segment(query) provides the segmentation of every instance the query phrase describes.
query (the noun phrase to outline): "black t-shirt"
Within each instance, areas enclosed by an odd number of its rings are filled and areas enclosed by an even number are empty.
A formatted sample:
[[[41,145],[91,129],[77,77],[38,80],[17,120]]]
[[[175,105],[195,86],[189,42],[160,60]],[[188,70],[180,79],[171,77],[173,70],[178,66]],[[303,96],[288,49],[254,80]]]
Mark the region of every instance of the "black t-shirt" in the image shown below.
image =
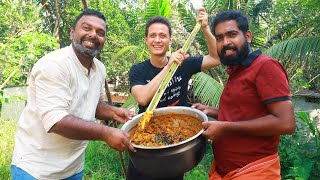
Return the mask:
[[[191,56],[183,62],[178,68],[169,83],[162,97],[161,98],[157,107],[176,106],[188,106],[187,102],[188,98],[187,97],[188,83],[192,75],[201,71],[201,67],[203,59],[203,56]],[[130,89],[136,85],[144,85],[151,81],[163,68],[157,68],[152,65],[149,59],[137,64],[132,66],[129,72],[130,85]],[[144,112],[148,106],[139,106],[139,113]]]

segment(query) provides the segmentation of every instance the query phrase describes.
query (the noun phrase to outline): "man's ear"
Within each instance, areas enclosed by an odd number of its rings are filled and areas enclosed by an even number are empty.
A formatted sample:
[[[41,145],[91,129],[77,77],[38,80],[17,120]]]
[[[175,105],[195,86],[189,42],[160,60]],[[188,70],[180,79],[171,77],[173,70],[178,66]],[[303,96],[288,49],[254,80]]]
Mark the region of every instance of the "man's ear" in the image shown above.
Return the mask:
[[[72,27],[70,30],[70,40],[74,40],[73,39],[74,34],[73,36],[74,33],[74,29]]]
[[[249,44],[252,42],[252,33],[249,29],[245,34],[247,41]]]
[[[144,41],[147,46],[147,38],[149,37],[145,36],[144,37]]]

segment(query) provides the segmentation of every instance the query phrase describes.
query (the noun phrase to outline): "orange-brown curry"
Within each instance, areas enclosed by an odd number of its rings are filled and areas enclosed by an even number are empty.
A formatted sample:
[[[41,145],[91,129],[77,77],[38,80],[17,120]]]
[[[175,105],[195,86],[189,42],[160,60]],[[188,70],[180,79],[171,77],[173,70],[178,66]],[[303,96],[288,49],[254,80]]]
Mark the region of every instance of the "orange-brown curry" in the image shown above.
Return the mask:
[[[202,129],[202,124],[201,126],[202,121],[192,116],[183,114],[165,114],[167,115],[156,116],[152,116],[152,117],[148,125],[143,129],[137,127],[137,125],[129,131],[131,137],[130,139],[133,144],[151,147],[164,146],[164,145],[175,144],[190,138],[196,134]]]

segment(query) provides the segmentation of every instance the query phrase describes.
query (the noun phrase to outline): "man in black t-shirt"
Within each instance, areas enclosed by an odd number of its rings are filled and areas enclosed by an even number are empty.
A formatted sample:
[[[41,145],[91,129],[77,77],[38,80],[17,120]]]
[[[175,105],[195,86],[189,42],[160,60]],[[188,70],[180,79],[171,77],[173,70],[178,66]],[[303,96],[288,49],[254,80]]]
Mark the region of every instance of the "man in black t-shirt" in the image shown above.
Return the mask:
[[[201,22],[201,28],[207,42],[209,51],[209,55],[204,56],[192,57],[187,55],[180,49],[172,54],[171,57],[167,57],[166,54],[172,41],[171,32],[171,26],[169,20],[160,16],[152,17],[147,23],[145,29],[145,35],[144,39],[150,53],[150,59],[144,61],[131,67],[129,74],[131,93],[138,103],[139,105],[139,114],[145,111],[168,71],[172,63],[176,62],[180,65],[172,78],[159,102],[158,107],[175,106],[187,106],[187,92],[188,82],[192,75],[216,66],[220,64],[220,62],[216,47],[216,41],[210,30],[208,23],[208,15],[204,8],[200,8],[198,13],[197,22]],[[145,175],[137,170],[130,160],[129,165],[127,179],[130,180],[154,180],[154,178]],[[165,178],[166,180],[170,179],[178,180],[183,179],[183,173],[181,176],[169,178]]]

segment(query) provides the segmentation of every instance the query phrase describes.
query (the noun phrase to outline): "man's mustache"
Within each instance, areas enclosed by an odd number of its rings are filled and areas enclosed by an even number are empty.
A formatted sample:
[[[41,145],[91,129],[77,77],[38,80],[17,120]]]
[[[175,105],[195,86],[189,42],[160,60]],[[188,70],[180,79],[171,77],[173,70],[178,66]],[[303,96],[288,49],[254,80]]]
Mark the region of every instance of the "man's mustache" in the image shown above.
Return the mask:
[[[233,46],[224,46],[221,50],[222,54],[226,54],[224,53],[228,50],[232,50],[236,51],[239,49],[237,47]]]
[[[81,40],[80,41],[81,43],[86,40],[88,41],[92,41],[97,48],[99,45],[99,41],[97,39],[88,37],[83,37],[79,39]]]

